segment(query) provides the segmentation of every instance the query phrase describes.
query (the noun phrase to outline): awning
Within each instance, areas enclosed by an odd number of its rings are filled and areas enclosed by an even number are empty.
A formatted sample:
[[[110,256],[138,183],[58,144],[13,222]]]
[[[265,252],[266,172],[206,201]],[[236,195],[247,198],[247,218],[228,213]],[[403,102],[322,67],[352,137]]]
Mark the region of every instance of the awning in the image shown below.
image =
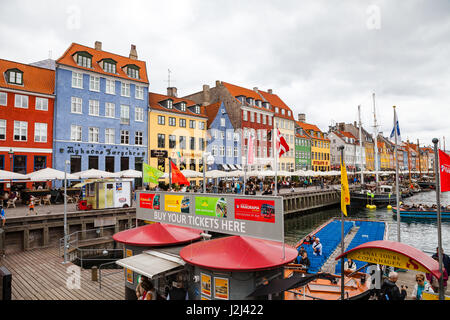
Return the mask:
[[[226,170],[230,170],[230,167],[226,164],[222,164],[223,169]]]
[[[237,170],[237,167],[235,165],[231,164],[229,165],[232,171],[233,170]]]
[[[145,276],[151,279],[156,277],[160,274],[177,268],[185,265],[185,262],[181,259],[175,256],[164,253],[151,250],[147,250],[140,254],[122,259],[116,261],[116,264],[125,268],[132,270],[132,271]]]
[[[87,182],[80,182],[82,183],[78,183],[72,186],[74,188],[80,188],[89,183]]]
[[[242,169],[241,165],[237,164],[234,166],[236,166],[238,170],[242,170]]]

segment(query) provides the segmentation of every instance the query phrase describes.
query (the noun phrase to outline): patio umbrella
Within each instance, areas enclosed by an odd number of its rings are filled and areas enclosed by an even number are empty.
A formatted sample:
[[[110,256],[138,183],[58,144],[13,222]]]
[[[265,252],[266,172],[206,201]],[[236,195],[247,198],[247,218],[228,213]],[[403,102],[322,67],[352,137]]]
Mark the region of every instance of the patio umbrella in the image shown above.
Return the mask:
[[[0,170],[0,180],[27,180],[28,178],[27,176],[19,173],[12,172],[10,171]]]
[[[58,180],[64,180],[65,176],[65,175],[64,171],[57,170],[52,168],[46,168],[27,174],[26,177],[32,181],[39,181]],[[73,174],[67,173],[66,172],[66,176],[68,180],[75,180],[79,178]]]
[[[238,171],[234,171],[226,172],[225,175],[227,177],[244,177],[244,172],[240,170],[236,170]]]
[[[200,172],[187,169],[186,170],[182,170],[181,173],[187,178],[196,178],[203,177],[203,173],[200,173]]]
[[[101,178],[108,178],[115,177],[115,173],[94,169],[89,169],[89,170],[73,173],[74,177],[75,175],[78,179],[82,179]]]
[[[278,176],[282,176],[289,177],[294,175],[293,172],[283,171],[278,171]]]
[[[227,175],[228,174],[224,171],[218,170],[210,170],[212,171],[207,171],[205,175],[207,179],[208,178],[217,178],[226,177]]]
[[[131,170],[126,170],[115,173],[115,176],[121,178],[142,178],[142,171],[133,170],[129,169]]]

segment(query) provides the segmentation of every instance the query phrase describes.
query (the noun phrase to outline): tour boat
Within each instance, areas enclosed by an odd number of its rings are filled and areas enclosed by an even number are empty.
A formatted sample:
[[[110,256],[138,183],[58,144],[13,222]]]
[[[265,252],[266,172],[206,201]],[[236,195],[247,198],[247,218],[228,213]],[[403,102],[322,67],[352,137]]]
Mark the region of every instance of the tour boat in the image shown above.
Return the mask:
[[[350,205],[353,207],[364,207],[367,205],[375,205],[378,207],[385,207],[389,205],[395,204],[396,200],[395,194],[392,190],[392,186],[383,185],[385,186],[379,186],[379,191],[372,192],[369,190],[361,189],[360,191],[356,191],[350,192]]]
[[[328,221],[300,241],[296,246],[298,251],[302,245],[306,251],[311,264],[307,271],[296,260],[284,268],[284,279],[293,279],[294,287],[290,286],[289,289],[284,291],[284,300],[337,300],[341,299],[341,260],[335,260],[341,253],[341,219],[335,218]],[[385,240],[387,233],[387,224],[383,222],[354,219],[349,220],[345,219],[344,224],[344,251],[350,250],[364,243],[379,240]],[[345,272],[344,281],[344,299],[353,300],[368,299],[370,294],[370,288],[371,282],[367,273],[368,263],[354,260],[357,269],[353,272]],[[312,252],[312,245],[306,244],[305,239],[309,236],[317,236],[322,244],[322,256],[314,256]]]
[[[412,208],[408,209],[400,208],[400,217],[403,218],[409,218],[430,219],[436,219],[437,217],[437,210],[433,209],[420,210],[416,208]],[[450,219],[450,211],[446,210],[441,210],[441,218],[444,219]],[[397,209],[396,207],[392,207],[393,217],[396,218],[397,216]]]

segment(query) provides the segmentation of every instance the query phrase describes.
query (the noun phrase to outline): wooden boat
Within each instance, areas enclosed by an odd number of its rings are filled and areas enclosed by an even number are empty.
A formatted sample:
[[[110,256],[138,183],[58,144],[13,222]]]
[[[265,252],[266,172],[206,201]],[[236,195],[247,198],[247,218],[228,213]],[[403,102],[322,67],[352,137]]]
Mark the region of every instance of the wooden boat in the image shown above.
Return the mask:
[[[372,205],[376,205],[378,207],[385,207],[389,205],[395,204],[396,200],[395,194],[392,189],[392,186],[380,186],[380,191],[372,192],[368,190],[363,190],[350,192],[350,203],[352,207],[364,207],[368,204]]]
[[[429,219],[435,219],[437,218],[437,214],[436,210],[426,210],[408,209],[404,209],[400,208],[400,217],[403,218],[408,218]],[[450,211],[446,210],[442,210],[441,213],[441,218],[444,219],[450,219]],[[393,217],[396,218],[397,216],[397,209],[396,207],[392,207]]]
[[[341,252],[340,244],[341,224],[341,220],[335,218],[330,220],[309,234],[309,236],[317,235],[322,243],[324,259],[321,268],[313,267],[313,261],[317,261],[317,257],[309,254],[305,240],[308,235],[304,238],[295,246],[299,249],[302,245],[306,250],[311,261],[311,266],[307,271],[301,265],[294,263],[285,267],[284,272],[284,278],[287,279],[293,278],[308,277],[314,274],[319,277],[299,286],[290,288],[284,292],[284,300],[337,300],[341,299],[341,288],[340,261],[336,263],[335,259]],[[346,247],[345,251],[349,250],[363,243],[372,241],[385,239],[387,234],[387,226],[386,222],[371,221],[359,219],[345,219],[344,232],[345,236],[354,237]],[[344,299],[353,300],[368,299],[371,292],[370,287],[369,275],[365,271],[368,264],[360,261],[354,261],[357,266],[356,272],[346,272],[344,278]],[[350,240],[346,237],[343,242],[347,242]],[[335,267],[334,272],[328,272]],[[336,228],[340,229],[336,234]],[[328,242],[330,246],[326,245]]]

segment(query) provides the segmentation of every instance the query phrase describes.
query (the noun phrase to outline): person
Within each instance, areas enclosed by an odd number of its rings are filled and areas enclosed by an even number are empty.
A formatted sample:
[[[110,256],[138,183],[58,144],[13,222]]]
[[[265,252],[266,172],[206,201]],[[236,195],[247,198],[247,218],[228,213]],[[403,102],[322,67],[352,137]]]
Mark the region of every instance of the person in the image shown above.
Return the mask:
[[[309,236],[308,234],[303,242],[303,244],[307,244],[308,245],[312,244],[311,238],[310,234]]]
[[[31,197],[30,200],[29,207],[29,211],[30,215],[32,211],[33,213],[35,212],[34,207],[34,197]],[[36,214],[37,216],[37,213]]]
[[[303,246],[300,246],[299,250],[298,251],[297,259],[294,261],[298,262],[300,261],[304,251],[305,253],[306,251]]]
[[[141,284],[140,282],[141,288],[138,290],[140,291],[136,290],[138,296],[138,300],[156,300],[156,291],[155,289],[152,281],[151,281],[146,277],[142,279]]]
[[[4,228],[6,221],[6,214],[4,208],[3,210],[3,206],[0,205],[0,216],[2,220],[2,228]]]
[[[322,245],[319,238],[315,238],[315,240],[312,246],[313,250],[313,254],[317,256],[321,256],[322,254]]]
[[[426,277],[429,282],[430,282],[434,292],[438,293],[439,291],[439,279],[434,276],[434,275],[430,273],[426,273]],[[448,274],[446,269],[444,267],[443,272],[443,278],[444,292],[445,292],[447,288]],[[435,261],[439,262],[439,260],[438,256],[434,255],[433,258]]]
[[[444,249],[442,249],[442,256],[443,266],[447,272],[447,274],[450,274],[450,257],[444,253]],[[438,253],[439,247],[436,247],[436,253],[432,255],[432,258],[438,261],[439,261],[439,257]]]
[[[291,186],[291,191],[292,193],[296,191],[295,190],[294,185]]]
[[[398,279],[398,273],[393,271],[392,270],[389,274],[389,278],[384,280],[381,287],[380,300],[404,300],[407,294],[406,290],[407,286],[405,288],[402,284],[401,289],[402,290],[399,289],[396,283]]]
[[[303,251],[302,255],[299,261],[299,264],[302,265],[305,269],[307,272],[310,266],[310,261],[307,255],[307,252],[305,251]]]
[[[236,193],[239,194],[240,194],[240,191],[241,187],[239,182],[237,182],[236,185]]]
[[[173,282],[172,287],[169,291],[167,295],[167,300],[188,300],[188,294],[186,290],[182,287],[182,283],[178,281],[177,282]]]
[[[344,263],[344,272],[355,272],[356,270],[356,264],[351,258],[347,258],[349,259]]]
[[[434,293],[434,291],[431,286],[425,279],[425,278],[424,274],[422,274],[418,273],[417,275],[416,273],[416,283],[413,290],[412,294],[412,298],[415,300],[422,300],[422,293],[425,292]]]

